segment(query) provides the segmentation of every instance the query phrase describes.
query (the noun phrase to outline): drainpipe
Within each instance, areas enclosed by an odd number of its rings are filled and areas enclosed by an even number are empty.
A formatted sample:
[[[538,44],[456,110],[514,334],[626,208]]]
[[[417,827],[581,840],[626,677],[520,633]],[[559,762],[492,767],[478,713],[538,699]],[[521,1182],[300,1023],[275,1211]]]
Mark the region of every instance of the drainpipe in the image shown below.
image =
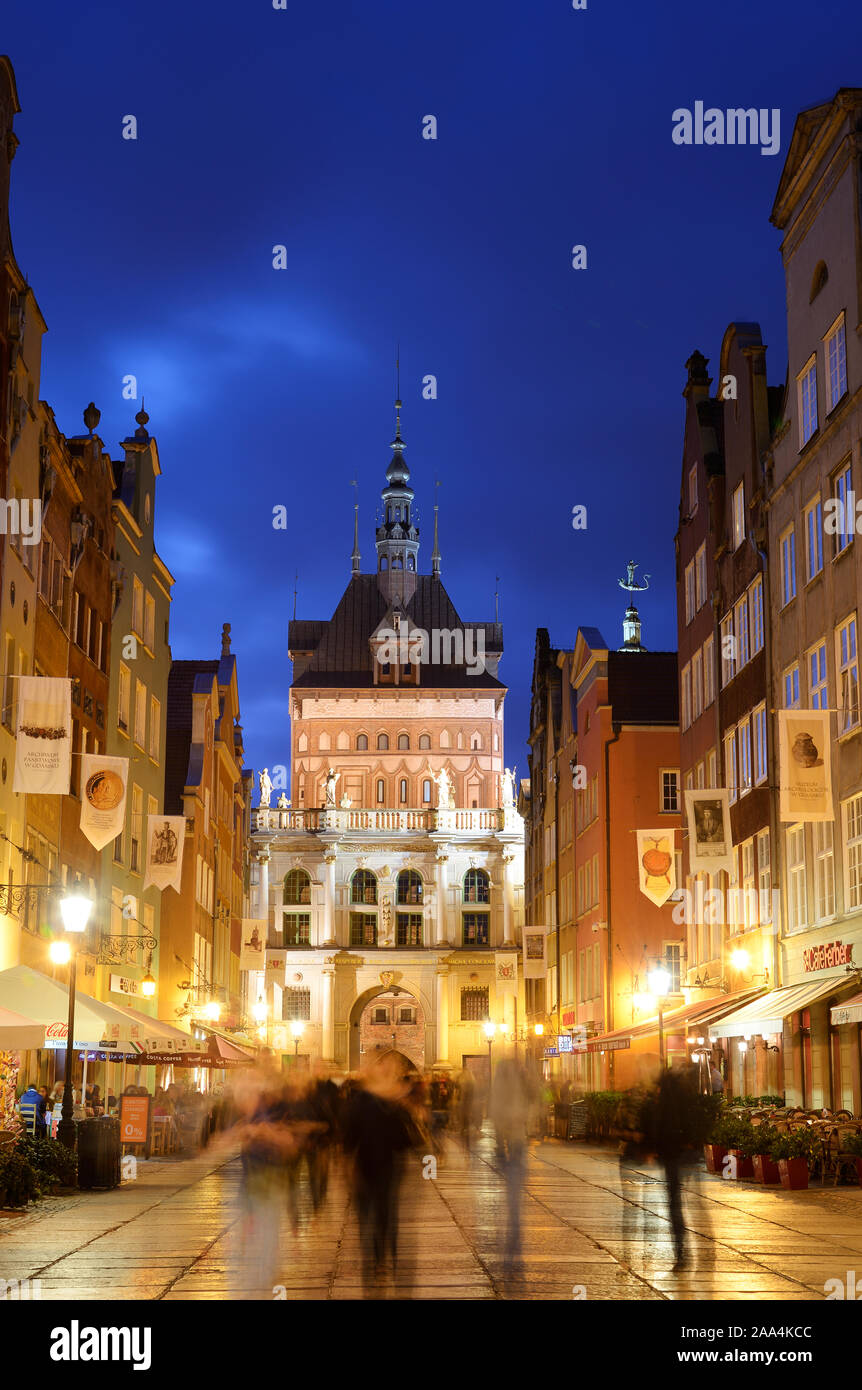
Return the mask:
[[[611,897],[611,841],[610,836],[611,806],[609,770],[609,747],[620,739],[621,731],[621,724],[615,721],[612,725],[614,737],[604,742],[604,770],[606,809],[605,813],[606,865],[606,907],[607,929],[606,962],[606,1018],[605,1033],[612,1032],[614,1023],[612,973],[613,965],[613,943]],[[615,1058],[614,1052],[612,1048],[609,1063],[609,1089],[614,1088]]]

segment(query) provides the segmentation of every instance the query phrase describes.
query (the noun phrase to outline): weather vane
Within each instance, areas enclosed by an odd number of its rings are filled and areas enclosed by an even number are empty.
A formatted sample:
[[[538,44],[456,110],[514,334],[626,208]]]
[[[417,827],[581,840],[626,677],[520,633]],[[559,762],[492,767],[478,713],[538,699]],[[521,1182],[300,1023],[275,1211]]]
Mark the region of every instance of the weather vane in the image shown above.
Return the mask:
[[[632,592],[640,592],[648,588],[650,576],[646,573],[643,577],[643,583],[637,583],[634,577],[634,572],[637,567],[636,562],[628,562],[627,569],[627,580],[619,579],[618,584],[623,589]]]

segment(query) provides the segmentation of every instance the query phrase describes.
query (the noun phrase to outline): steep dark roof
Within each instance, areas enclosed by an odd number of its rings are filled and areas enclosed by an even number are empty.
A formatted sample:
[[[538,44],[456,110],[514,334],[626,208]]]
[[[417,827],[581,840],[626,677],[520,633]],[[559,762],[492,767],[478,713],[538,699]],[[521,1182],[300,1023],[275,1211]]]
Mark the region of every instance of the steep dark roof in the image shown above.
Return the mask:
[[[623,723],[656,723],[677,724],[679,719],[679,694],[677,652],[615,652],[608,652],[608,696],[612,709],[612,721]]]
[[[193,708],[193,694],[200,675],[217,676],[220,662],[216,661],[173,661],[169,675],[166,720],[166,753],[164,806],[166,814],[183,814],[183,789],[194,779],[189,777]]]

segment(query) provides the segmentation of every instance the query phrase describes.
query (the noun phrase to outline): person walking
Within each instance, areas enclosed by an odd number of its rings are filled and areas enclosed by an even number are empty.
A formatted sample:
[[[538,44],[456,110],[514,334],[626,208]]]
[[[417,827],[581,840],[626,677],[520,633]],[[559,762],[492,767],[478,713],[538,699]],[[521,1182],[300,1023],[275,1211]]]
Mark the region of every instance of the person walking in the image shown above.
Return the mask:
[[[713,1060],[710,1071],[711,1089],[713,1095],[723,1095],[724,1091],[724,1080],[718,1067]]]
[[[533,1097],[528,1075],[520,1063],[509,1057],[499,1061],[492,1083],[490,1101],[490,1115],[495,1131],[497,1151],[506,1185],[507,1205],[507,1223],[504,1248],[505,1271],[510,1272],[522,1253],[521,1216],[521,1201],[525,1176],[528,1123]]]

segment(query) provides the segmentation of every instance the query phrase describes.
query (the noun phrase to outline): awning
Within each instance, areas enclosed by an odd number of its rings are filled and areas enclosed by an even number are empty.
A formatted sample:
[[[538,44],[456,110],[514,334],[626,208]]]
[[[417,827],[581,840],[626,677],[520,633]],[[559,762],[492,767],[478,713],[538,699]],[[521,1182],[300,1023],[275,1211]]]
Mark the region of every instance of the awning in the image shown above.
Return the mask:
[[[251,1065],[254,1058],[218,1036],[212,1035],[204,1042],[199,1044],[203,1051],[164,1052],[156,1050],[143,1052],[136,1060],[140,1065],[169,1065],[181,1067],[203,1067],[215,1069],[231,1068]]]
[[[747,1003],[758,998],[763,992],[762,988],[737,992],[731,995],[723,995],[676,1008],[663,1013],[662,1028],[665,1037],[688,1033],[694,1028],[704,1029],[710,1021],[717,1019]],[[618,1029],[580,1045],[574,1044],[574,1052],[597,1052],[622,1049],[631,1046],[632,1041],[653,1035],[658,1036],[659,1026],[658,1014],[627,1028]]]
[[[219,1030],[205,1023],[198,1025],[210,1035],[210,1040],[216,1040],[220,1044],[224,1044],[227,1050],[223,1055],[232,1057],[238,1055],[247,1063],[255,1060],[256,1050],[239,1043]]]
[[[815,980],[771,991],[711,1025],[708,1031],[712,1039],[740,1037],[746,1034],[777,1034],[783,1031],[784,1019],[791,1014],[807,1007],[818,999],[835,992],[836,988],[850,984],[845,973],[837,976],[819,977]]]
[[[66,986],[27,966],[20,965],[0,972],[0,1008],[22,1011],[29,1019],[44,1026],[44,1038],[41,1046],[56,1049],[65,1048],[68,1030],[68,990]],[[118,1054],[135,1055],[141,1050],[133,1036],[138,1027],[121,1010],[93,999],[80,991],[76,991],[74,1049],[105,1050]]]
[[[45,1044],[45,1026],[10,1010],[0,1007],[0,1050],[11,1051],[23,1051],[42,1048]]]
[[[831,1022],[833,1026],[849,1023],[862,1022],[862,992],[852,997],[845,1003],[833,1006],[831,1010]]]
[[[193,1037],[187,1032],[168,1022],[154,1018],[128,1005],[122,1005],[122,1011],[141,1029],[140,1044],[143,1051],[174,1054],[187,1052],[195,1054],[207,1052],[207,1042]]]

